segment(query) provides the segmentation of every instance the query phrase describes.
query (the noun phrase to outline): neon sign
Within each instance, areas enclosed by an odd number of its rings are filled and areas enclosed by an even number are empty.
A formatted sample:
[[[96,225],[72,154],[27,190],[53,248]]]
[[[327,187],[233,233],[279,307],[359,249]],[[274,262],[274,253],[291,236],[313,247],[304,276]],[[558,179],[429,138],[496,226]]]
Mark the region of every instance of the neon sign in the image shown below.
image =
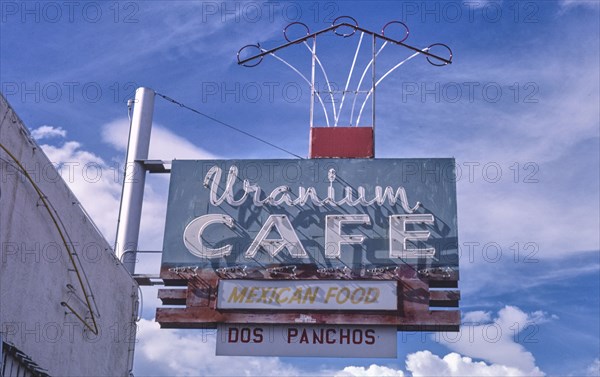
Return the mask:
[[[256,266],[266,262],[272,268],[278,264],[315,264],[321,271],[325,268],[376,268],[381,265],[399,265],[410,263],[434,267],[457,266],[456,223],[456,198],[453,159],[443,159],[337,160],[317,160],[174,161],[171,182],[163,258],[163,265],[168,268],[195,265],[213,270],[241,266]]]

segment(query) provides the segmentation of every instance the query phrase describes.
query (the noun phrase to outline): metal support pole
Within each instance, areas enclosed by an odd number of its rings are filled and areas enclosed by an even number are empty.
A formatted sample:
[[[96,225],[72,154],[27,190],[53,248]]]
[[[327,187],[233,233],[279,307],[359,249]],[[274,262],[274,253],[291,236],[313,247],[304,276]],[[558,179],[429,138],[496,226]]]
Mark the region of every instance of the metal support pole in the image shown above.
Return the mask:
[[[148,158],[148,154],[154,107],[155,93],[152,89],[141,87],[136,90],[134,106],[130,130],[121,202],[119,215],[115,248],[116,255],[130,274],[134,275],[142,208],[146,172],[142,162]]]
[[[377,82],[376,71],[376,59],[377,55],[376,50],[377,44],[377,40],[375,35],[373,35],[372,56],[372,114],[372,118],[373,140],[373,158],[375,158],[375,129],[376,115],[375,111],[376,99],[375,101],[376,93],[376,86]]]
[[[313,40],[311,55],[311,92],[310,115],[310,128],[312,129],[314,125],[314,113],[315,91],[317,90],[315,86],[315,72],[316,50],[316,35]]]

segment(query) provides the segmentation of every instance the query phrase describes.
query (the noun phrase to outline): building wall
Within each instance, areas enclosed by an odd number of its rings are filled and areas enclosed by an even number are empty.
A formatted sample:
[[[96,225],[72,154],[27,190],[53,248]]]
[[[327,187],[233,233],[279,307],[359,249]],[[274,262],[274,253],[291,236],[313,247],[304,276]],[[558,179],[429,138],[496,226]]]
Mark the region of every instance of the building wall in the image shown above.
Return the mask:
[[[48,377],[49,375],[26,355],[15,347],[2,341],[0,344],[2,358],[0,360],[0,376],[5,377]]]
[[[0,330],[5,341],[13,345],[52,376],[128,376],[132,367],[135,336],[135,319],[137,315],[138,286],[114,256],[111,247],[98,230],[36,142],[4,97],[0,96]],[[29,178],[21,171],[23,167],[28,172]]]

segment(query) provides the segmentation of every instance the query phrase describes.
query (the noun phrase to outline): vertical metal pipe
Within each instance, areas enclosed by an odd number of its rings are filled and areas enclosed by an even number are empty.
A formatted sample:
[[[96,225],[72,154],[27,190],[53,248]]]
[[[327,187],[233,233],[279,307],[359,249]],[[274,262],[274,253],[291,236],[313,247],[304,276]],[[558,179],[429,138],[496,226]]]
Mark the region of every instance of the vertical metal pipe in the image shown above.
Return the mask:
[[[372,58],[372,116],[373,140],[373,159],[375,156],[375,127],[376,117],[375,108],[376,100],[375,102],[376,94],[376,85],[377,81],[376,72],[376,59],[377,55],[376,50],[376,44],[377,40],[375,35],[373,35]]]
[[[310,128],[313,128],[314,124],[314,113],[315,91],[316,91],[315,84],[315,72],[316,50],[316,35],[313,39],[311,58],[311,92],[310,115]]]
[[[314,36],[313,39],[311,55],[311,80],[310,85],[311,89],[310,104],[310,118],[309,125],[310,129],[309,136],[309,157],[312,158],[313,148],[313,141],[312,134],[313,136],[314,118],[314,113],[315,91],[315,71],[316,49],[316,36]],[[323,110],[327,119],[326,108],[322,102]]]
[[[121,202],[119,215],[115,248],[116,255],[130,274],[134,275],[142,208],[146,172],[144,168],[142,160],[146,160],[148,156],[154,107],[155,93],[152,89],[141,87],[136,90],[134,106],[130,130]]]
[[[4,369],[5,355],[3,347],[3,342],[2,331],[0,331],[0,375],[4,376],[5,374]]]

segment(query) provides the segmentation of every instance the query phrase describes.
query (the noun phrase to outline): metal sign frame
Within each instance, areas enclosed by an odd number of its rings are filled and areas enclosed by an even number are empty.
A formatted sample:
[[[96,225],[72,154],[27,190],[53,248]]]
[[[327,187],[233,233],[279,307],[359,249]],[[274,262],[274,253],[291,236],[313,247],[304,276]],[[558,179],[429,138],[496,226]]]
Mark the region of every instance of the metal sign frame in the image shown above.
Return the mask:
[[[259,43],[245,45],[238,50],[237,57],[238,64],[245,67],[256,67],[262,62],[265,56],[271,56],[290,68],[304,80],[310,87],[311,96],[310,109],[310,128],[314,128],[314,103],[319,103],[323,111],[327,127],[337,127],[346,97],[353,96],[349,123],[349,127],[358,127],[367,102],[371,98],[371,128],[375,129],[375,107],[376,87],[393,72],[407,62],[418,56],[425,56],[427,62],[434,66],[439,67],[452,64],[453,53],[450,47],[443,43],[435,43],[423,48],[418,48],[405,43],[410,33],[408,26],[403,22],[394,20],[385,24],[379,33],[361,27],[356,19],[350,16],[340,16],[334,19],[330,27],[312,33],[307,25],[301,22],[292,22],[283,29],[283,35],[287,43],[268,49],[263,48]],[[360,35],[354,56],[350,68],[344,89],[334,91],[324,65],[317,53],[317,37],[330,32],[345,39],[356,35]],[[414,53],[398,63],[378,78],[376,70],[376,59],[387,45],[396,45],[407,49]],[[293,45],[304,45],[311,55],[310,79],[299,69],[276,53]],[[370,55],[371,59],[365,67],[355,90],[348,87],[356,67],[357,59],[365,34],[370,41],[371,48]],[[400,26],[402,30],[402,37],[397,40],[386,35],[386,30],[391,26]],[[317,66],[323,76],[327,85],[326,90],[319,90],[315,84]],[[292,41],[288,35],[290,28],[300,29],[305,35]],[[358,94],[364,94],[365,98],[355,118]],[[362,89],[364,80],[370,70],[370,85],[367,89]],[[338,109],[335,105],[334,96],[337,93],[342,95]],[[433,52],[438,49],[446,50],[448,54],[447,58]],[[326,106],[327,98],[332,104],[332,112],[328,114]],[[335,66],[340,66],[338,61]]]
[[[457,307],[460,295],[458,290],[437,288],[457,288],[458,272],[454,159],[336,159],[332,160],[261,160],[177,161],[173,163],[161,277],[172,288],[159,290],[159,297],[165,305],[181,307],[158,308],[156,319],[163,327],[188,328],[214,327],[220,323],[301,324],[390,325],[402,330],[457,331],[460,320],[459,310],[436,310],[441,307]],[[285,286],[294,281],[337,281],[340,289],[351,283],[387,280],[397,282],[397,306],[388,308],[349,310],[345,306],[316,308],[299,306],[278,309],[234,307],[219,307],[219,282],[231,280],[251,286],[252,281],[272,281]],[[281,229],[277,227],[264,231],[265,224],[286,212],[296,226],[304,215],[301,243],[310,238],[322,246],[307,252],[312,258],[282,247]],[[394,229],[404,229],[410,237],[431,233],[445,242],[434,244],[434,254],[427,255],[427,245],[418,240],[420,255],[391,254],[394,247],[389,240],[389,250],[380,250],[388,238],[394,239]],[[323,249],[324,235],[315,236],[316,232],[336,234],[335,229],[324,228],[340,220],[326,218],[331,216],[345,218],[351,230],[339,237],[345,249]],[[280,184],[283,167],[293,165],[306,172],[316,165],[321,172],[314,177],[314,171],[296,183]],[[200,253],[185,243],[187,230],[214,255]],[[226,246],[232,234],[245,235],[241,247],[227,251]],[[248,166],[262,166],[264,180],[251,179]],[[391,224],[406,216],[416,216],[415,224],[405,225]],[[379,224],[366,225],[366,218],[352,222],[361,213]],[[272,243],[274,248],[254,248],[257,238],[265,242],[261,246]],[[377,203],[377,191],[382,205],[370,210],[366,202]],[[378,237],[368,247],[360,243],[369,237]],[[281,238],[266,234],[275,228]],[[215,167],[219,167],[222,176],[217,179]],[[304,192],[304,203],[297,194]],[[261,195],[254,195],[260,185]],[[290,197],[282,194],[289,189]],[[234,222],[237,229],[232,233]]]

